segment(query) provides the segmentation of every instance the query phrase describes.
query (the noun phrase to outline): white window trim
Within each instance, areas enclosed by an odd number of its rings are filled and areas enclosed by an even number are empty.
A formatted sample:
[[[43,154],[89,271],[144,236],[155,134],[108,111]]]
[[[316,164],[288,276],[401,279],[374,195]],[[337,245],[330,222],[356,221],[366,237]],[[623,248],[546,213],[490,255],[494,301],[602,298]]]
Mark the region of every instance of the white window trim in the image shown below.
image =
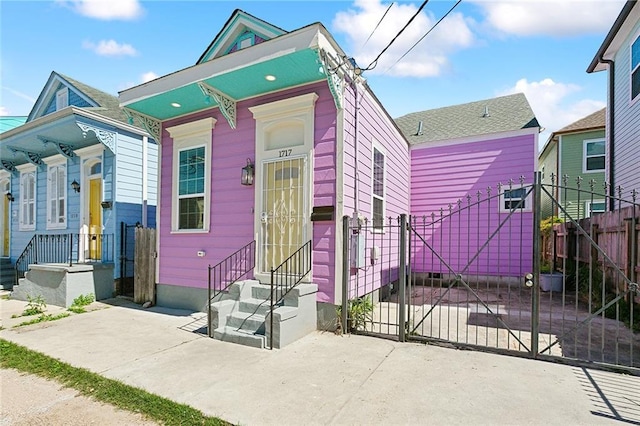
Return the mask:
[[[606,212],[606,201],[602,199],[595,199],[592,201],[586,201],[585,204],[585,209],[584,213],[585,217],[590,217],[591,215],[591,207],[592,203],[601,203],[605,204],[605,210],[601,212],[599,211],[595,213],[599,213]]]
[[[372,232],[377,233],[384,233],[386,221],[385,222],[386,215],[387,199],[387,162],[387,151],[375,140],[372,141],[371,158],[371,221],[372,219],[371,226]],[[375,151],[376,150],[382,154],[384,158],[383,167],[383,196],[381,197],[374,194],[374,183]],[[374,199],[381,199],[382,203],[383,219],[382,228],[375,228],[373,220],[374,214]]]
[[[69,106],[69,92],[68,87],[63,87],[65,88],[59,89],[56,93],[56,111],[58,111],[65,108]],[[60,98],[65,100],[65,102],[60,102]]]
[[[637,42],[640,49],[640,31],[635,36],[631,38],[629,45],[629,57],[630,63],[629,61],[630,66],[629,79],[629,105],[631,106],[640,101],[640,93],[633,99],[632,87],[633,88],[632,82],[633,84],[632,77],[635,70],[640,74],[640,62],[635,68],[631,68],[632,66],[632,48],[634,43]]]
[[[532,212],[533,195],[533,191],[529,191],[531,184],[524,183],[522,184],[513,185],[510,189],[508,185],[502,186],[500,195],[499,200],[499,213],[510,213],[513,209],[506,209],[504,206],[506,201],[505,196],[506,191],[522,189],[526,192],[529,192],[525,199],[525,204],[524,208],[514,210],[514,213],[528,212]]]
[[[47,168],[47,202],[46,206],[47,216],[47,230],[58,229],[67,229],[68,198],[68,191],[67,187],[68,177],[68,170],[66,162],[66,158],[61,155],[58,155],[44,160],[48,167]],[[53,193],[51,186],[51,170],[55,167],[60,167],[64,165],[64,184],[63,182],[64,212],[63,223],[55,222],[54,224],[51,214],[50,203],[51,205],[51,197]],[[55,219],[59,219],[59,217]]]
[[[171,198],[172,202],[171,215],[171,233],[208,233],[210,228],[210,221],[211,211],[210,207],[211,189],[211,181],[212,131],[215,127],[216,119],[210,117],[204,119],[167,128],[168,131],[173,140],[172,171],[173,175],[172,180],[172,191]],[[181,150],[196,148],[202,146],[205,148],[205,175],[203,225],[203,229],[179,229],[179,205],[178,190],[179,168],[179,154]]]
[[[36,229],[37,219],[37,178],[38,180],[37,169],[34,165],[28,164],[17,166],[17,168],[20,172],[19,183],[20,192],[19,205],[19,231],[31,231]],[[24,213],[24,198],[23,175],[34,173],[34,179],[33,200],[34,208],[33,224],[25,225],[23,221]]]
[[[607,151],[605,138],[597,138],[593,139],[589,139],[583,140],[582,165],[583,173],[603,173],[606,168],[606,157]],[[605,151],[603,154],[591,156],[589,157],[605,156],[605,168],[601,169],[593,170],[587,170],[587,144],[595,142],[600,142],[604,143]]]

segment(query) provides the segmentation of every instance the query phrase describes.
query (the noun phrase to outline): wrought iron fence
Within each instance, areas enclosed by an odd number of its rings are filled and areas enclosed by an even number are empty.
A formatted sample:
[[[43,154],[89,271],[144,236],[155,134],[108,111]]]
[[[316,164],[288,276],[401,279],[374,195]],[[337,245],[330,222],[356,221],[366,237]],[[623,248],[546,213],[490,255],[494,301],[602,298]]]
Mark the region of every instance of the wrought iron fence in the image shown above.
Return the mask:
[[[294,288],[310,273],[312,265],[311,263],[312,241],[310,240],[292,254],[276,268],[272,268],[270,272],[270,308],[269,315],[271,319],[270,324],[270,348],[273,349],[273,314],[274,310],[284,299],[287,294]]]
[[[114,239],[112,234],[35,234],[15,262],[16,284],[20,278],[24,278],[25,274],[29,269],[30,264],[44,264],[48,263],[65,264],[71,266],[75,263],[99,262],[110,263],[114,261]]]

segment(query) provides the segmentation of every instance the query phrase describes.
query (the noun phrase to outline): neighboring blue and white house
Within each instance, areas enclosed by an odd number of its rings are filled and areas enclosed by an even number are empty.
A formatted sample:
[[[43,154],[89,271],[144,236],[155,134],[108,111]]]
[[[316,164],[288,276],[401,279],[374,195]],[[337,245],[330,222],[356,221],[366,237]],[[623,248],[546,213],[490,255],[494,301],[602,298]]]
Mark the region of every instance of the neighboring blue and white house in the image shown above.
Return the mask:
[[[24,124],[0,134],[0,188],[3,192],[1,201],[8,217],[2,222],[2,245],[0,254],[6,267],[26,270],[36,263],[84,263],[100,265],[101,270],[108,269],[111,274],[109,298],[115,289],[113,279],[121,277],[120,254],[121,247],[120,232],[122,223],[154,227],[157,194],[157,145],[145,130],[129,123],[128,118],[119,107],[117,98],[58,73],[52,72]],[[2,280],[2,287],[12,288],[15,272]]]
[[[623,188],[623,197],[627,198],[632,190],[640,191],[640,174],[637,169],[640,162],[640,3],[631,0],[626,2],[623,8],[589,66],[586,72],[608,71],[609,80],[607,110],[607,154],[606,175],[613,192],[618,185]]]

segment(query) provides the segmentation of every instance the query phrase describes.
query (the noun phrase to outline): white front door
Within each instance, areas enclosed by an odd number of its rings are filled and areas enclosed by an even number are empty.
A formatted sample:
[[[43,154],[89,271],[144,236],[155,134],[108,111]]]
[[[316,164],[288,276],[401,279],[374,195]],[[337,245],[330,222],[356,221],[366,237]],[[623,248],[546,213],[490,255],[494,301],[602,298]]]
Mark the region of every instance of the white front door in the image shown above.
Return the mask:
[[[301,157],[290,157],[285,159],[267,160],[262,163],[261,196],[262,201],[261,218],[261,235],[259,272],[268,274],[272,268],[276,268],[297,250],[304,245],[308,238],[307,234],[308,218],[306,204],[308,193],[306,182],[307,170],[307,159],[305,155]]]

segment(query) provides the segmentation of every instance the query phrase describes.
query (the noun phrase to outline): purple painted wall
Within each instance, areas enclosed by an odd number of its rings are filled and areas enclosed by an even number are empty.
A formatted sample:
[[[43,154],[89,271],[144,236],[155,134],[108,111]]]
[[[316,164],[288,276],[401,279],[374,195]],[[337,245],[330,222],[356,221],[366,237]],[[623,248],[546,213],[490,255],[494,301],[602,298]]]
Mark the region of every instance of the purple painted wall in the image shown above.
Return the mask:
[[[413,249],[412,266],[414,272],[463,273],[504,276],[521,276],[532,269],[532,247],[533,219],[531,209],[532,197],[526,200],[528,211],[519,211],[511,215],[500,211],[502,201],[497,185],[501,182],[503,191],[508,188],[509,180],[513,179],[513,189],[521,187],[520,176],[524,176],[525,189],[529,190],[535,168],[536,138],[532,133],[517,136],[435,147],[425,146],[413,146],[411,152],[411,211],[417,231],[431,249],[416,237],[412,238]]]
[[[370,221],[372,217],[372,157],[374,141],[385,153],[385,216],[395,218],[409,209],[409,170],[410,162],[407,142],[373,96],[361,89],[358,94],[359,110],[357,129],[358,137],[355,139],[356,127],[355,117],[356,103],[355,94],[350,86],[345,91],[344,164],[344,215],[351,216],[357,207],[358,214]],[[365,231],[366,235],[366,251],[375,246],[380,249],[380,258],[374,262],[368,262],[365,267],[351,270],[350,283],[350,297],[367,294],[397,278],[397,244],[392,243],[389,231],[385,234]],[[356,196],[356,181],[358,187]]]
[[[311,85],[252,99],[238,103],[236,129],[232,130],[217,108],[163,123],[163,129],[173,126],[213,116],[217,121],[212,133],[212,170],[210,231],[206,233],[171,233],[172,170],[173,142],[167,131],[163,131],[161,175],[159,236],[160,240],[159,267],[158,283],[186,287],[207,288],[207,266],[215,264],[254,239],[254,192],[259,184],[257,175],[255,184],[249,187],[240,185],[240,170],[246,163],[246,158],[255,159],[255,120],[248,108],[254,106],[313,92],[319,95],[315,108],[315,123],[314,184],[313,205],[336,205],[335,190],[336,166],[335,154],[336,138],[336,111],[333,99],[325,82]],[[329,301],[334,297],[335,241],[335,222],[314,222],[313,227],[313,278],[319,287],[318,300]],[[207,255],[200,259],[196,253],[202,249]]]

